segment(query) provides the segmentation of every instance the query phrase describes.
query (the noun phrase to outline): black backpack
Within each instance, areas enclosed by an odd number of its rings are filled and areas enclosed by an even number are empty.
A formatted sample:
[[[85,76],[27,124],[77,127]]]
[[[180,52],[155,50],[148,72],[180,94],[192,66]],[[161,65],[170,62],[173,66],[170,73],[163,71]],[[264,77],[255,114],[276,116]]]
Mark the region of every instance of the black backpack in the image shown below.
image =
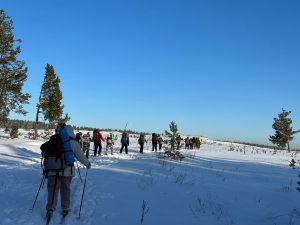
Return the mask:
[[[139,140],[138,138],[138,142],[141,146],[141,144],[144,144],[144,135],[140,135]]]
[[[121,142],[122,145],[127,145],[129,141],[128,134],[127,133],[123,133],[122,135]]]
[[[44,172],[48,172],[50,170],[59,171],[64,169],[65,167],[64,156],[63,151],[63,147],[62,143],[58,134],[57,134],[50,136],[50,140],[42,144],[40,148],[42,152],[42,163],[41,163],[44,170]]]
[[[157,135],[156,133],[152,133],[152,142],[157,143],[158,140]]]

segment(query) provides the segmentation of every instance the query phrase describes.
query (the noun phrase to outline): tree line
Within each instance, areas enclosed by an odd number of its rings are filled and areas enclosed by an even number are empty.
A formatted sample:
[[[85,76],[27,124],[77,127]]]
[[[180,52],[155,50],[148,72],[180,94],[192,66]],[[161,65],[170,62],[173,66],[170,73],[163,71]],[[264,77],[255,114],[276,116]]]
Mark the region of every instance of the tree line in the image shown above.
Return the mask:
[[[6,132],[11,132],[9,131],[13,128],[28,130],[33,130],[36,128],[42,130],[44,130],[55,129],[56,125],[55,124],[51,124],[44,122],[38,122],[38,124],[37,125],[35,121],[25,120],[11,119],[7,119],[7,121],[6,123],[2,125],[0,123],[0,128],[4,128]],[[74,130],[81,130],[92,131],[96,128],[85,126],[75,126],[73,125]],[[110,132],[120,132],[120,133],[124,132],[124,130],[120,129],[104,128],[100,128],[101,131]],[[140,134],[141,132],[133,130],[128,129],[126,132],[130,134]],[[148,134],[150,133],[145,133]]]

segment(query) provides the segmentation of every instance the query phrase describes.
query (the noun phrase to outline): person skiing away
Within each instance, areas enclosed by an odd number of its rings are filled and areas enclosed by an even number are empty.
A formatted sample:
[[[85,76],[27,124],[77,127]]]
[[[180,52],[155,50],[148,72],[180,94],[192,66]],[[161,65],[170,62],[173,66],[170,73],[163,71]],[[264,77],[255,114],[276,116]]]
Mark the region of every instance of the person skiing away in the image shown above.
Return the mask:
[[[70,209],[70,199],[71,183],[72,179],[75,175],[75,171],[74,162],[70,165],[65,164],[63,169],[57,170],[46,170],[45,172],[48,179],[47,186],[48,194],[46,208],[47,211],[46,216],[48,223],[50,220],[53,213],[56,208],[58,197],[58,193],[60,192],[61,203],[62,215],[65,216],[67,215]],[[56,135],[51,135],[50,140],[41,145],[40,149],[42,150],[42,154],[47,154],[47,152],[50,148],[50,143],[57,137],[56,145],[51,145],[52,147],[61,146],[62,144],[59,140],[58,134],[63,127],[66,129],[67,135],[69,135],[69,141],[71,148],[71,150],[74,154],[75,158],[80,162],[85,165],[87,169],[91,169],[91,164],[88,159],[84,156],[83,152],[80,147],[79,143],[75,140],[75,136],[73,128],[69,125],[61,124],[63,125],[58,126],[56,130]],[[52,157],[47,157],[49,158],[45,158],[44,165],[46,165],[47,161]],[[63,156],[61,160],[64,160]]]
[[[157,134],[156,133],[152,133],[152,151],[156,150],[155,151],[157,152],[157,147],[158,141]]]
[[[148,141],[145,139],[145,136],[142,132],[139,137],[138,142],[140,146],[140,153],[143,154],[144,143]]]
[[[127,132],[123,132],[122,134],[121,141],[121,146],[122,144],[120,151],[120,153],[122,153],[124,146],[125,148],[125,153],[128,154],[129,138],[129,136]]]
[[[82,141],[83,147],[83,151],[85,154],[88,159],[89,157],[90,143],[92,140],[90,136],[90,134],[88,131],[87,134],[83,134]]]
[[[101,139],[104,143],[105,140],[101,133],[99,129],[94,129],[93,134],[94,150],[94,156],[96,156],[97,154],[97,149],[98,151],[98,155],[102,155],[101,154],[102,148],[102,144]]]
[[[82,132],[78,132],[77,134],[76,132],[76,137],[75,138],[76,140],[79,144],[82,150],[83,145],[82,134]]]
[[[200,149],[203,139],[202,136],[198,136],[198,141],[199,147],[198,148]]]
[[[176,139],[177,146],[177,150],[181,149],[180,148],[181,141],[182,139],[180,135],[178,135]]]
[[[162,149],[163,141],[162,137],[159,135],[158,134],[158,139],[159,151]]]
[[[116,134],[112,133],[112,138],[113,146],[118,139],[118,136]]]
[[[190,141],[189,137],[186,137],[185,142],[185,149],[189,149]]]
[[[108,154],[108,150],[112,151],[111,152],[111,155],[113,155],[113,146],[114,142],[113,141],[113,136],[111,132],[107,137],[106,140],[106,150],[105,154],[107,155]]]

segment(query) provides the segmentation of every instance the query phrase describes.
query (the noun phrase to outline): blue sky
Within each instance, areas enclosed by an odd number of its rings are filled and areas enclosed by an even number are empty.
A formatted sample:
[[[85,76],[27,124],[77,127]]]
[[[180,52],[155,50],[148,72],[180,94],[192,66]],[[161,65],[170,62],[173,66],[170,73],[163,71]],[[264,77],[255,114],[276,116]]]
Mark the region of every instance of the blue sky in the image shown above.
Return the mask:
[[[71,124],[108,128],[123,128],[128,120],[128,128],[140,131],[163,132],[172,120],[176,121],[182,134],[201,134],[210,138],[246,141],[270,144],[267,137],[274,133],[272,127],[273,120],[283,108],[292,111],[293,127],[299,130],[300,124],[299,86],[300,82],[300,1],[257,0],[228,1],[128,0],[86,1],[70,0],[60,1],[56,0],[34,1],[0,0],[0,5],[13,20],[15,37],[22,39],[21,47],[22,53],[19,58],[25,60],[29,70],[24,90],[33,94],[29,105],[24,106],[29,112],[26,118],[12,114],[10,118],[21,118],[34,120],[37,100],[44,75],[46,63],[52,64],[61,80],[61,87],[64,98],[65,111],[71,115]],[[293,145],[299,148],[300,136],[297,135]]]

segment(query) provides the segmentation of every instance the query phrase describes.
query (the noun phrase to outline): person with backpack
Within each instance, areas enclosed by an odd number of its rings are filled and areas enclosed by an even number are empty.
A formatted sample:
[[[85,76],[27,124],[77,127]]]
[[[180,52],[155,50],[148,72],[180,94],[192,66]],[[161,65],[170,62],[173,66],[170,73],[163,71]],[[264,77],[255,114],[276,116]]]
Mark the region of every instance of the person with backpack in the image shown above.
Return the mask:
[[[181,144],[181,140],[183,140],[179,134],[176,139],[177,149],[178,151],[180,148]]]
[[[127,132],[123,132],[122,134],[121,141],[121,145],[122,145],[120,150],[120,154],[122,153],[124,146],[125,148],[125,153],[128,154],[129,138],[129,136]]]
[[[90,143],[92,140],[90,136],[90,134],[88,131],[87,134],[83,134],[82,141],[83,148],[83,152],[84,152],[87,158],[89,158]]]
[[[158,139],[159,151],[162,149],[163,140],[161,136],[159,135]]]
[[[47,211],[46,216],[49,221],[53,213],[56,208],[58,197],[58,192],[60,192],[61,202],[61,207],[63,216],[67,215],[70,209],[70,199],[71,183],[72,179],[75,175],[75,169],[74,164],[75,158],[80,162],[85,165],[87,169],[91,168],[91,164],[88,159],[84,156],[83,152],[80,147],[79,143],[75,140],[75,136],[73,128],[69,125],[61,125],[56,130],[56,134],[51,136],[49,141],[42,144],[40,148],[44,159],[43,162],[43,168],[45,177],[48,179],[47,187],[48,193],[46,208]]]
[[[82,132],[78,132],[78,134],[77,132],[75,138],[77,142],[78,142],[81,148],[83,148],[83,147]]]
[[[104,143],[105,140],[101,133],[99,129],[94,129],[93,134],[94,150],[94,156],[96,156],[97,154],[97,149],[98,151],[98,155],[100,155],[101,155],[102,147],[101,139]]]
[[[114,145],[113,138],[113,134],[111,133],[107,136],[106,141],[106,150],[105,154],[107,155],[108,154],[108,150],[112,151],[111,152],[111,155],[113,155],[113,143]]]
[[[152,133],[152,151],[156,150],[155,151],[157,152],[157,147],[158,141],[157,134],[156,133]]]
[[[189,149],[190,147],[190,139],[191,138],[187,137],[185,139],[185,149]]]
[[[145,139],[145,136],[142,132],[139,137],[138,142],[140,146],[140,153],[143,154],[144,143],[148,141]]]

